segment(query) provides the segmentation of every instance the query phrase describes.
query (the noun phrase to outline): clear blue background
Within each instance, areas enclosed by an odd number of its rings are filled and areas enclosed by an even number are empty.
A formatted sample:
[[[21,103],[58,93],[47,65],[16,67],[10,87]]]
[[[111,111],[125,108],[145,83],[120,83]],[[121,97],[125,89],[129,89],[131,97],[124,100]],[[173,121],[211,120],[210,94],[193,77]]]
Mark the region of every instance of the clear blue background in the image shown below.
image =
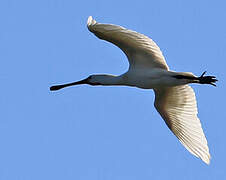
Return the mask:
[[[204,179],[209,180],[226,178],[225,158],[226,146],[225,74],[226,58],[226,0],[192,0],[186,1],[176,0],[140,1],[122,0],[84,0],[80,1],[70,0],[0,0],[0,7],[0,153],[0,180],[63,180],[136,180],[165,179],[176,180]],[[99,22],[119,24],[152,37],[161,48],[171,69],[179,71],[190,71],[199,76],[206,69],[210,75],[216,75],[219,80],[218,87],[203,85],[191,85],[195,90],[198,102],[199,114],[209,145],[212,158],[209,166],[190,154],[171,133],[153,106],[154,95],[152,90],[142,90],[137,88],[123,87],[92,87],[87,85],[65,89],[58,92],[50,92],[49,87],[54,84],[63,83],[79,80],[95,73],[102,73],[121,74],[127,70],[128,64],[125,56],[117,47],[98,39],[86,29],[86,21],[90,14]]]

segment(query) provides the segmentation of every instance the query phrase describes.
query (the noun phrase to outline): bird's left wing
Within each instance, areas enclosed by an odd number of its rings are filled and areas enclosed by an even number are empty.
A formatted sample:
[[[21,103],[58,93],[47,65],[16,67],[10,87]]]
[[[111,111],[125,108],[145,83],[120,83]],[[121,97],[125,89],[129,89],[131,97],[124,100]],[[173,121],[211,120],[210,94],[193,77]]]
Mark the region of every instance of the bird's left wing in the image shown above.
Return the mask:
[[[117,25],[110,24],[106,24],[98,23],[90,16],[88,19],[87,23],[88,29],[98,37],[101,39],[108,41],[114,44],[120,48],[126,55],[129,61],[130,65],[130,66],[143,67],[148,67],[149,69],[154,68],[160,68],[168,70],[169,69],[167,65],[163,55],[160,49],[153,40],[144,35]]]
[[[190,86],[186,85],[182,85],[180,86],[171,87],[160,89],[155,89],[155,107],[165,121],[167,125],[189,152],[198,157],[202,159],[205,163],[209,164],[210,160],[210,156],[206,138],[202,129],[200,121],[197,115],[197,108],[195,94],[193,90]]]

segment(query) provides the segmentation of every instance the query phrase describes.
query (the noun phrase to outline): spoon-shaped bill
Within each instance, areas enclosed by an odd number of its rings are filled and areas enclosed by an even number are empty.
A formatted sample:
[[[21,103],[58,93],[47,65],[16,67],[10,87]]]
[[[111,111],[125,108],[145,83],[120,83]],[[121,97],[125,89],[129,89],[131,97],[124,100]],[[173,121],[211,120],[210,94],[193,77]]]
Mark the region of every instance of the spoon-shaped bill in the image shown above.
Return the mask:
[[[87,78],[80,81],[78,81],[71,83],[70,83],[59,85],[51,86],[50,89],[52,91],[60,90],[60,89],[70,86],[79,85],[83,84],[87,84],[88,83]]]

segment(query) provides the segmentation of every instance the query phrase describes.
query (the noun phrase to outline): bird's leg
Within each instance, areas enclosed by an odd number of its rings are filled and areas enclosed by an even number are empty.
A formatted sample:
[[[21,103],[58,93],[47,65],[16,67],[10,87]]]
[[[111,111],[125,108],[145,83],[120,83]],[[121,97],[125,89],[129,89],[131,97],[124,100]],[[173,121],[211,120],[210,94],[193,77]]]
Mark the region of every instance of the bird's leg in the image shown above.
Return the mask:
[[[203,84],[209,84],[215,86],[217,85],[213,83],[216,83],[218,81],[215,76],[204,76],[206,72],[207,71],[204,71],[201,76],[197,78],[199,81],[198,83]]]

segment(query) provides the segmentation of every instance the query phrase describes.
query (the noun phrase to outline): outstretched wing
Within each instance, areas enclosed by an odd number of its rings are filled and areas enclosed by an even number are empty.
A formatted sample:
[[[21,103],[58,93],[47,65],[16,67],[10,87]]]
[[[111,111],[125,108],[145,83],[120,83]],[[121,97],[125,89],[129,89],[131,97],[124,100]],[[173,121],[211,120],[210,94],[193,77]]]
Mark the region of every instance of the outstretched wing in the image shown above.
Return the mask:
[[[208,149],[207,141],[203,132],[199,118],[197,116],[197,108],[195,94],[193,90],[190,86],[186,85],[178,86],[162,89],[155,89],[155,107],[167,124],[170,129],[176,136],[179,140],[185,147],[186,149],[194,155],[202,159],[205,163],[209,164],[210,160],[209,147]]]
[[[153,40],[144,35],[131,30],[126,29],[123,27],[115,25],[109,24],[102,24],[98,23],[90,16],[88,19],[87,23],[88,29],[92,32],[99,38],[110,42],[114,44],[120,48],[126,55],[128,59],[131,66],[141,67],[156,68],[160,68],[168,70],[169,69],[164,58],[160,49]]]

